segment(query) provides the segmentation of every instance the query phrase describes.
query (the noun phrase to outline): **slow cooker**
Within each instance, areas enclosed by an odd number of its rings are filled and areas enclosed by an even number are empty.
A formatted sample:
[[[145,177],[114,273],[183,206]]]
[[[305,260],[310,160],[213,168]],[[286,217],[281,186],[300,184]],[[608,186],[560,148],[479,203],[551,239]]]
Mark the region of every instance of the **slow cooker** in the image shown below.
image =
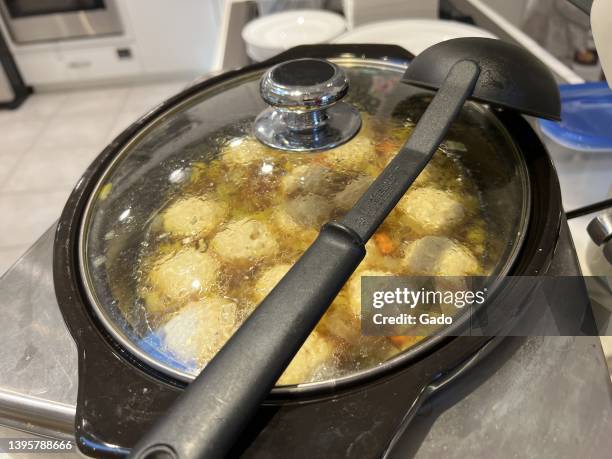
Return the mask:
[[[352,163],[357,152],[340,144],[351,145],[377,126],[386,133],[369,142],[380,159],[382,144],[390,140],[386,126],[392,123],[409,132],[432,96],[430,92],[401,84],[400,77],[413,56],[399,47],[382,45],[319,45],[296,47],[268,61],[221,75],[187,88],[148,113],[119,135],[88,168],[67,202],[57,228],[54,253],[54,281],[59,306],[79,350],[79,383],[75,435],[80,449],[92,457],[123,456],[165,411],[204,365],[166,346],[167,334],[156,333],[172,320],[157,313],[174,284],[163,290],[141,287],[152,278],[143,261],[156,241],[150,237],[168,237],[162,212],[204,174],[211,179],[205,189],[231,196],[239,189],[241,201],[232,200],[236,215],[257,215],[267,224],[277,206],[277,188],[236,175],[223,184],[210,170],[224,148],[254,139],[253,123],[267,107],[260,93],[262,73],[277,63],[303,58],[322,58],[344,70],[351,84],[340,96],[361,115],[360,126],[334,148],[317,154],[278,150],[273,161],[263,158],[258,171],[274,176],[277,166],[299,160],[332,168]],[[378,457],[388,449],[411,407],[417,406],[427,395],[426,387],[436,381],[442,382],[481,348],[496,344],[490,336],[459,336],[450,332],[395,347],[382,361],[361,360],[358,364],[277,385],[231,453],[247,457],[320,456]],[[549,156],[526,120],[514,112],[469,101],[450,131],[441,150],[466,171],[465,179],[474,182],[488,236],[477,273],[495,277],[545,275],[556,247],[562,215],[559,185]],[[223,255],[214,269],[225,273],[227,259],[234,263],[245,243],[223,254],[214,240],[196,240],[189,234],[180,234],[163,246],[180,252],[186,244],[198,253]],[[260,271],[248,253],[228,282],[236,292]],[[294,248],[297,254],[306,247],[301,231],[278,242]],[[460,225],[453,231],[467,245],[470,235],[461,233]],[[367,161],[356,166],[358,176],[371,163]],[[208,290],[198,277],[197,292]],[[313,208],[325,207],[325,201],[319,198]],[[222,169],[231,174],[237,161]],[[187,225],[207,224],[187,218]],[[410,237],[423,237],[418,227]],[[330,153],[336,153],[337,162],[329,162]],[[361,341],[354,349],[367,349]],[[240,282],[235,272],[246,275]],[[318,219],[308,223],[316,227]]]

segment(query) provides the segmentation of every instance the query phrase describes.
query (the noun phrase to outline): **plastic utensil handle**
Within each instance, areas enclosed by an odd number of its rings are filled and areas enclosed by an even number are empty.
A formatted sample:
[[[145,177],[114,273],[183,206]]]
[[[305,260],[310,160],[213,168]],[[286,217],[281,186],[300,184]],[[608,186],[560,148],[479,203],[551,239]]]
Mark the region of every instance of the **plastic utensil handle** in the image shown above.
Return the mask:
[[[141,459],[174,458],[186,459],[223,457],[234,444],[242,431],[335,297],[365,255],[364,243],[351,231],[332,223],[324,226],[316,240],[207,366],[147,435],[136,446],[129,457]]]
[[[340,222],[355,231],[363,241],[367,241],[402,197],[427,164],[445,136],[452,122],[458,114],[464,103],[471,93],[478,78],[480,70],[477,64],[468,60],[461,60],[452,67],[445,80],[417,124],[408,141]]]

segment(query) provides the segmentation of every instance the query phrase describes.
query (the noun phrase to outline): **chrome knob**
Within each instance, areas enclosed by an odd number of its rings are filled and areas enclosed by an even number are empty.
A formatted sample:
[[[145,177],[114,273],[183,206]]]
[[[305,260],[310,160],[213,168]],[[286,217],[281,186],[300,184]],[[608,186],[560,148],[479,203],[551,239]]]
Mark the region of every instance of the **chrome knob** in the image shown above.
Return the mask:
[[[340,145],[351,139],[359,130],[361,123],[359,113],[354,107],[339,101],[347,94],[349,87],[349,79],[342,68],[326,60],[306,58],[280,63],[268,70],[261,79],[260,90],[263,99],[270,107],[262,112],[255,120],[254,129],[255,136],[265,144],[278,149],[293,151],[320,151]]]
[[[595,217],[587,226],[587,230],[594,243],[599,246],[612,239],[612,211],[609,211]]]
[[[598,246],[602,246],[603,253],[608,262],[612,264],[612,210],[603,213],[594,218],[587,226],[587,231],[594,243]]]

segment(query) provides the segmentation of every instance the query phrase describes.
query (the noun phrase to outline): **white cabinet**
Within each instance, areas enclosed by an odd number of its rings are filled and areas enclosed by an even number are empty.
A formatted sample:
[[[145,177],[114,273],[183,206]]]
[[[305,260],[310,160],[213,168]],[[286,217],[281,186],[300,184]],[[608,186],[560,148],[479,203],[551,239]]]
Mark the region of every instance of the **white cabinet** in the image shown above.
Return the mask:
[[[18,45],[11,42],[10,47],[22,75],[27,84],[36,87],[84,83],[95,81],[105,82],[119,79],[154,78],[165,75],[177,75],[194,77],[213,70],[217,48],[220,23],[220,0],[116,0],[124,31],[121,35]],[[132,56],[126,56],[118,50],[126,50]],[[0,30],[4,26],[0,20]]]
[[[143,69],[145,73],[202,73],[210,71],[213,65],[218,37],[219,19],[218,4],[213,0],[183,0],[179,2],[170,0],[127,0],[123,4],[129,15],[129,21],[135,41],[138,45]]]
[[[96,48],[71,50],[60,50],[58,54],[60,62],[67,80],[72,81],[112,78],[113,77],[124,77],[137,74],[141,72],[141,66],[137,56],[129,47],[119,48],[113,47]]]
[[[27,84],[36,86],[107,79],[127,77],[141,73],[142,69],[136,53],[129,47],[102,47],[96,48],[70,49],[66,50],[61,48],[41,50],[33,52],[21,53],[15,56],[17,64],[23,77]],[[130,56],[120,57],[119,50],[123,50],[122,55],[126,54],[125,50],[129,50]]]
[[[16,54],[14,57],[23,79],[29,85],[33,86],[44,85],[50,83],[59,83],[66,80],[64,69],[58,54],[57,50],[52,49],[42,52],[38,51],[36,52]]]

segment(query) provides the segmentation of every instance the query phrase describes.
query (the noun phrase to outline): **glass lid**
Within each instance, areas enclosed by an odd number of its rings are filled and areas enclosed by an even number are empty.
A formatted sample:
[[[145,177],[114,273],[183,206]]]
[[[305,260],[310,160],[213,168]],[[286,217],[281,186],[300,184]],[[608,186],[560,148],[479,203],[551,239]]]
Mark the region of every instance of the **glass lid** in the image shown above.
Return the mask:
[[[140,130],[116,155],[99,180],[87,206],[81,226],[80,251],[81,272],[89,300],[106,329],[141,361],[183,382],[192,380],[229,338],[315,238],[322,223],[342,217],[400,148],[431,98],[431,93],[398,82],[405,68],[392,62],[344,57],[331,60],[336,66],[318,69],[326,75],[324,85],[298,61],[299,75],[249,69],[204,85],[195,94],[183,96]],[[420,337],[373,337],[360,334],[360,278],[365,275],[485,275],[506,273],[516,253],[528,214],[528,192],[525,165],[504,127],[486,106],[468,102],[440,149],[367,246],[367,255],[280,379],[279,386],[328,381],[383,365],[420,341]]]

